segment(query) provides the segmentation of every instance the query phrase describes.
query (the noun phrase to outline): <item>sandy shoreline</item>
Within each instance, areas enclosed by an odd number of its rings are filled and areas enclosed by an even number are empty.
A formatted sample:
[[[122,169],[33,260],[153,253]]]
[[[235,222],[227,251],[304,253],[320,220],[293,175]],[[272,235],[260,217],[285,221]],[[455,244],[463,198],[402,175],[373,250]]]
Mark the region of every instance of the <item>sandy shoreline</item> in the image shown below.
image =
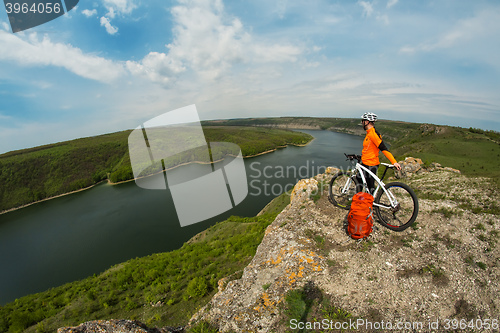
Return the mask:
[[[103,180],[99,182],[90,186],[73,191],[65,193],[50,197],[30,203],[17,207],[6,210],[0,212],[0,215],[4,214],[24,208],[25,208],[34,204],[40,203],[46,201],[54,199],[61,197],[79,192],[90,189],[99,184],[106,181],[107,180]]]
[[[50,197],[30,203],[17,207],[5,210],[0,212],[0,216],[1,215],[24,208],[39,203],[54,199],[73,194],[86,190],[90,189],[104,182],[110,185],[117,185],[133,181],[137,179],[148,177],[154,174],[143,177],[131,179],[114,183],[107,179],[101,181],[97,183],[90,186],[73,191],[65,193]],[[316,138],[314,138],[307,143],[302,145],[296,144],[290,144],[282,146],[279,146],[274,149],[266,151],[256,154],[242,157],[245,159],[255,157],[266,154],[271,153],[279,149],[285,148],[290,145],[295,146],[301,147],[306,146]],[[181,166],[186,165],[192,163],[200,163],[202,162],[189,162],[172,167],[166,170],[171,170]],[[211,163],[216,163],[222,160],[218,160]],[[201,163],[203,164],[207,164],[209,163]]]

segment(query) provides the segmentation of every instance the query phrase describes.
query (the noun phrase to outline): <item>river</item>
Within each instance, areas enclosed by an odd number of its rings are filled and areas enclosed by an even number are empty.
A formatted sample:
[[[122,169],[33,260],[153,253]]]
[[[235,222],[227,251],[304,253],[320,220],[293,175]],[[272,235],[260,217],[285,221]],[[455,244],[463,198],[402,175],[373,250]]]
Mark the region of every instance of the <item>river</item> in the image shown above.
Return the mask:
[[[219,221],[223,220],[232,215],[255,216],[266,204],[285,190],[291,189],[299,179],[310,177],[325,171],[326,166],[348,166],[343,153],[361,153],[362,137],[326,131],[315,131],[303,130],[316,138],[306,147],[290,146],[265,155],[245,159],[249,193],[242,203],[223,214],[196,224],[180,227],[172,199],[169,191],[147,190],[138,187],[134,182],[112,185],[102,183],[90,189],[35,204],[0,216],[0,304],[4,304],[22,296],[40,291],[102,272],[113,265],[133,258],[176,249],[193,236]],[[182,166],[186,172],[197,165]],[[192,208],[196,209],[195,201]]]

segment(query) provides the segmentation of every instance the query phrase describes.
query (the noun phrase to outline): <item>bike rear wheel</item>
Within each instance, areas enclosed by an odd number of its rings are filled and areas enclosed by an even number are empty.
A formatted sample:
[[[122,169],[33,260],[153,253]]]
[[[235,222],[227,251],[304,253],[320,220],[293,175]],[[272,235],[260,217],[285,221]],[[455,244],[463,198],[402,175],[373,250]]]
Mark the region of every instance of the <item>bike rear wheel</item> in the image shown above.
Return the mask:
[[[413,224],[417,217],[419,208],[417,196],[409,186],[403,183],[397,182],[386,184],[385,189],[391,193],[398,203],[396,207],[392,207],[387,193],[383,190],[377,194],[377,196],[374,201],[374,211],[380,223],[389,229],[395,231],[402,231],[404,230]]]
[[[331,203],[337,207],[347,210],[349,210],[352,202],[352,198],[356,192],[357,184],[351,173],[345,172],[340,172],[332,178],[329,185],[329,191],[328,198]]]

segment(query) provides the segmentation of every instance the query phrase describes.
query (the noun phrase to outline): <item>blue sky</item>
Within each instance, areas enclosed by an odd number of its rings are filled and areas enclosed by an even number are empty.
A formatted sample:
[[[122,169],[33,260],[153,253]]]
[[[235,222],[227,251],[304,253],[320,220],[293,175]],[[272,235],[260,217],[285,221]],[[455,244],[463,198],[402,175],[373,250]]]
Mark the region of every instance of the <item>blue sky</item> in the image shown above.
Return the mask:
[[[0,153],[55,142],[133,128],[159,114],[195,103],[201,119],[281,116],[359,117],[364,111],[371,111],[386,119],[433,123],[500,130],[500,3],[496,1],[434,1],[386,0],[361,1],[167,0],[80,0],[78,6],[67,14],[43,25],[15,34],[11,32],[5,9],[0,7]]]

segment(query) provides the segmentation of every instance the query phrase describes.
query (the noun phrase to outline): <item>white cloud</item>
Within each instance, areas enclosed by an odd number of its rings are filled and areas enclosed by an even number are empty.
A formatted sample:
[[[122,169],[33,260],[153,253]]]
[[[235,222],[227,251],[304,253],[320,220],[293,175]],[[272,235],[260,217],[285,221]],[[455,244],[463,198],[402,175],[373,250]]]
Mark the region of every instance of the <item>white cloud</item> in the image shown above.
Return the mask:
[[[96,9],[90,10],[86,9],[82,11],[82,14],[86,16],[86,17],[90,17],[95,15],[97,14],[97,10]]]
[[[104,26],[108,34],[115,35],[118,31],[118,27],[111,25],[111,20],[115,18],[117,14],[118,15],[127,15],[131,13],[137,6],[135,5],[133,0],[103,0],[103,3],[107,10],[106,16],[101,17],[100,22],[101,26]]]
[[[132,0],[104,0],[104,5],[108,10],[108,11],[112,10],[114,12],[112,13],[117,12],[121,14],[129,14],[137,7]]]
[[[385,14],[379,14],[379,16],[378,14],[376,18],[377,20],[377,21],[381,22],[386,25],[389,25],[389,19],[387,15]]]
[[[113,26],[112,26],[109,19],[103,16],[100,20],[100,24],[105,27],[108,34],[113,35],[117,33],[119,29]]]
[[[220,0],[180,0],[180,5],[171,9],[174,22],[173,34],[174,38],[173,42],[167,45],[168,53],[152,52],[139,62],[127,61],[127,67],[132,73],[143,75],[154,81],[163,83],[170,82],[173,77],[189,68],[193,70],[205,78],[212,79],[219,77],[222,72],[237,63],[294,62],[303,51],[301,48],[287,43],[273,43],[262,41],[247,32],[238,18],[228,17]]]
[[[113,8],[109,8],[108,11],[108,13],[106,13],[106,16],[111,19],[115,18],[116,14],[114,9]]]
[[[275,10],[279,18],[282,19],[284,18],[287,8],[287,4],[288,0],[278,0],[276,3],[276,8]]]
[[[301,49],[295,46],[291,45],[275,45],[257,44],[250,47],[254,56],[252,61],[259,62],[295,62],[300,54],[303,53]]]
[[[3,115],[1,112],[0,114],[0,120],[5,120],[3,121],[10,120],[14,117],[7,115]]]
[[[9,25],[5,22],[1,22],[2,29],[5,31],[9,31],[10,29]]]
[[[483,11],[473,17],[459,21],[450,31],[439,37],[438,42],[425,46],[430,49],[439,48],[447,48],[455,45],[459,43],[467,42],[478,38],[487,37],[497,37],[498,28],[500,28],[500,9]]]
[[[123,66],[107,59],[93,55],[83,53],[81,49],[62,43],[54,43],[46,35],[40,40],[35,32],[30,34],[28,40],[24,40],[16,35],[0,31],[0,47],[3,51],[0,54],[0,60],[4,60],[14,62],[24,66],[52,66],[64,68],[82,77],[103,82],[111,82],[125,74]]]
[[[45,81],[33,81],[32,84],[40,89],[48,89],[53,87],[53,84],[49,82]]]
[[[145,56],[140,63],[132,61],[127,61],[126,64],[127,68],[133,75],[144,76],[153,82],[157,82],[163,84],[168,84],[175,75],[184,71],[185,69],[181,62],[177,61],[172,57],[164,53],[152,52]]]
[[[399,53],[403,53],[412,54],[416,52],[417,50],[417,48],[416,47],[408,46],[404,46],[399,49]]]
[[[497,56],[500,52],[500,44],[492,42],[498,40],[498,31],[500,31],[500,8],[493,8],[481,11],[472,17],[460,20],[449,29],[443,32],[436,34],[436,37],[415,45],[405,45],[399,49],[399,53],[415,54],[419,52],[437,52],[435,51],[449,52],[454,58],[459,57],[466,57],[475,59],[480,62],[488,63],[500,69],[500,63]]]
[[[399,0],[388,0],[386,7],[389,8],[390,8],[399,2],[397,1]]]
[[[367,17],[370,17],[374,11],[372,3],[365,1],[358,1],[358,3],[362,8],[363,6],[363,15]]]

